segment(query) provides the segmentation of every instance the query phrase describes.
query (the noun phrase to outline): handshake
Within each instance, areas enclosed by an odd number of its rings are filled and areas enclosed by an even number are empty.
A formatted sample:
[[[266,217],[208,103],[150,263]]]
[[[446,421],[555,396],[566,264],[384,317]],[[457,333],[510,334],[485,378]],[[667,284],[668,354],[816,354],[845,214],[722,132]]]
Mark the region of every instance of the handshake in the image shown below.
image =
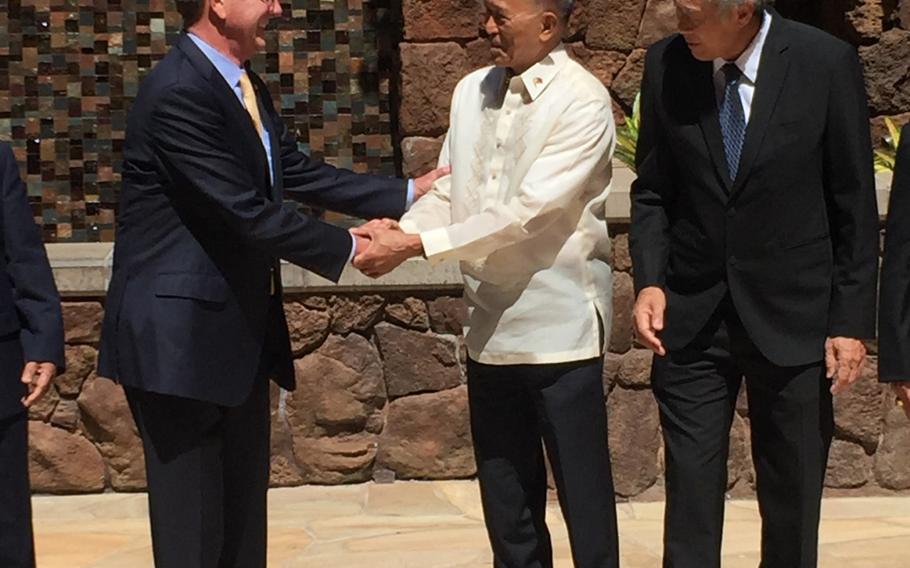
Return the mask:
[[[390,272],[409,258],[423,254],[423,246],[419,235],[404,233],[397,221],[390,219],[377,219],[349,230],[356,240],[355,255],[352,261],[354,266],[364,274],[375,279]]]
[[[423,255],[423,246],[419,235],[404,233],[397,221],[390,219],[375,219],[358,227],[350,229],[356,243],[353,265],[364,274],[372,278],[377,278],[392,271],[408,258]],[[451,167],[445,166],[436,169],[414,180],[414,190],[413,201],[415,202],[429,191],[436,180],[451,173]]]

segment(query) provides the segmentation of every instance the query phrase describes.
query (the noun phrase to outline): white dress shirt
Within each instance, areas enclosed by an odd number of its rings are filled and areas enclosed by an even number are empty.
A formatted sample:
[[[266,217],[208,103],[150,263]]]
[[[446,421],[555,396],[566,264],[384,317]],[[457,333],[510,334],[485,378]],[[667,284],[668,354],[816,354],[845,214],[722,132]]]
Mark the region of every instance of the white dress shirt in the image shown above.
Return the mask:
[[[471,73],[460,81],[453,95],[450,122],[438,165],[452,165],[452,174],[437,181],[432,191],[415,203],[400,223],[406,232],[420,234],[428,260],[454,259],[460,261],[470,315],[466,329],[466,342],[470,358],[486,364],[540,364],[572,361],[598,357],[609,340],[598,319],[608,327],[612,317],[612,276],[609,264],[610,244],[605,217],[605,202],[610,186],[615,133],[610,96],[600,81],[569,57],[561,44],[542,61],[511,79],[504,68],[488,67]]]
[[[771,24],[772,14],[764,12],[762,18],[762,23],[759,31],[746,49],[734,62],[743,74],[738,86],[738,91],[742,102],[745,115],[746,124],[748,124],[751,114],[752,103],[757,82],[761,56]],[[725,87],[725,76],[721,70],[724,65],[731,62],[722,58],[718,58],[713,60],[714,80],[718,106],[721,104]]]

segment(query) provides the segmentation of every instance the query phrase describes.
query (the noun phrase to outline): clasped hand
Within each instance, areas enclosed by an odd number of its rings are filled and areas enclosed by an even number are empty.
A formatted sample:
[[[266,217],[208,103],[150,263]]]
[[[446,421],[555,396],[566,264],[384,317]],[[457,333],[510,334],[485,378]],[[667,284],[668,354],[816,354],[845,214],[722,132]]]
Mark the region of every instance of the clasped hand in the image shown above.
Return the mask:
[[[350,230],[356,241],[353,265],[368,277],[377,278],[393,270],[408,258],[423,254],[423,247],[419,235],[404,233],[396,221],[389,219],[377,219]],[[441,166],[413,180],[414,201],[419,200],[430,191],[437,180],[450,174],[451,166]]]
[[[356,268],[369,277],[376,278],[389,273],[407,259],[422,254],[423,250],[419,235],[404,233],[396,221],[389,219],[377,219],[350,230],[357,243],[353,264]]]

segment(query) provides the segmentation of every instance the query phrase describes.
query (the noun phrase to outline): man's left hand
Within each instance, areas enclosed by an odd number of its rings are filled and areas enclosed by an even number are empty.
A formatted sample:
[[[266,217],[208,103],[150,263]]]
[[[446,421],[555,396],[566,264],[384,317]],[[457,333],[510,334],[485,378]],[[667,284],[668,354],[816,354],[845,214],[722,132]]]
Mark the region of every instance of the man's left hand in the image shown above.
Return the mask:
[[[397,228],[389,229],[363,226],[351,230],[356,235],[371,238],[371,244],[367,250],[353,259],[353,265],[367,276],[374,278],[379,277],[390,272],[407,259],[422,254],[423,249],[419,234],[406,234]]]
[[[862,341],[858,339],[842,337],[831,337],[826,340],[825,347],[826,378],[832,379],[833,383],[830,390],[834,394],[846,391],[858,378],[862,369],[866,355],[866,348]]]
[[[56,374],[57,369],[55,364],[48,362],[41,362],[29,361],[25,366],[21,378],[21,382],[28,385],[28,395],[22,399],[22,404],[27,408],[29,407],[44,395],[50,389],[51,383]]]
[[[445,166],[443,167],[437,168],[424,175],[414,179],[414,194],[413,198],[415,202],[424,195],[431,189],[434,182],[438,179],[451,173],[451,166]]]

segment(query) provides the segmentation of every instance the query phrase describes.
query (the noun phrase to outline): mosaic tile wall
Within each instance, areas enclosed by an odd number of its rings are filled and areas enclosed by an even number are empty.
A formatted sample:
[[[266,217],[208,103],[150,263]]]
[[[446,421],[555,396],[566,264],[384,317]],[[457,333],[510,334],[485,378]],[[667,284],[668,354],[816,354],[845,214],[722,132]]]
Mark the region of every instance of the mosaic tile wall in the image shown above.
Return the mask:
[[[142,78],[165,53],[183,26],[171,0],[0,0],[0,140],[11,140],[27,184],[34,215],[43,225],[45,242],[92,242],[113,240],[126,115]],[[288,126],[296,131],[303,148],[315,157],[352,170],[395,174],[389,105],[389,65],[377,46],[392,0],[295,0],[282,2],[283,18],[274,22],[268,40],[268,54],[257,57],[252,66],[266,80]]]

